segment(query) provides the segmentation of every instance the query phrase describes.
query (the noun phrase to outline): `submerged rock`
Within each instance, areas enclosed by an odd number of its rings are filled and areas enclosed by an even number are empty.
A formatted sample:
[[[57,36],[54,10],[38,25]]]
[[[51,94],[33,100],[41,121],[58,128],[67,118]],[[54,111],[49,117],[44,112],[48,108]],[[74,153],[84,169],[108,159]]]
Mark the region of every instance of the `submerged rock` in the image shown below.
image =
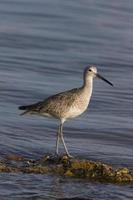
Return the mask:
[[[60,175],[65,177],[69,177],[80,178],[85,179],[89,181],[95,181],[120,184],[131,183],[133,183],[133,173],[127,168],[117,169],[113,169],[113,167],[100,162],[98,162],[87,160],[82,160],[71,158],[66,157],[68,156],[59,157],[55,157],[47,155],[38,160],[29,160],[20,156],[10,155],[12,156],[7,156],[0,164],[0,172],[13,172],[18,173],[16,172],[31,173],[38,173],[45,174],[47,173]]]

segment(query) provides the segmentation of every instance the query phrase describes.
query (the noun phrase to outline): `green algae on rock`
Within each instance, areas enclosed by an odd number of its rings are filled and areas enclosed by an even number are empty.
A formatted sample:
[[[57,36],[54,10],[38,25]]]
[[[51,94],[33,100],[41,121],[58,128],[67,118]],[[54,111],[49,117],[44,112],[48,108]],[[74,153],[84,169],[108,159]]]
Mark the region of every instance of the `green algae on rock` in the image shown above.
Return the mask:
[[[85,179],[89,181],[96,181],[110,183],[120,184],[133,183],[133,173],[127,168],[118,169],[114,170],[112,166],[99,162],[87,160],[82,160],[71,158],[66,157],[68,156],[58,157],[54,157],[47,155],[42,158],[38,160],[29,160],[20,156],[21,157],[13,155],[11,156],[7,156],[0,164],[0,172],[4,172],[8,173],[12,172],[17,173],[17,172],[28,173],[32,173],[47,174],[47,173],[60,175],[65,177],[69,177],[80,178]]]

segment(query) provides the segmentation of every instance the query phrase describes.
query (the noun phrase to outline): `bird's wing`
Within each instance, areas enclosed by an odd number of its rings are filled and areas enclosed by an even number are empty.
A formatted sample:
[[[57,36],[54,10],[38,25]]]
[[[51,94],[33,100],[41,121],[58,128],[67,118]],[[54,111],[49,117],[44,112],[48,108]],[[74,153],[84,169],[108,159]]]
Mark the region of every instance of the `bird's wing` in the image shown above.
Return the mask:
[[[20,106],[19,109],[21,110],[25,110],[25,112],[21,115],[29,113],[33,114],[37,113],[39,114],[48,113],[52,115],[54,115],[54,114],[59,116],[61,113],[66,112],[68,111],[75,100],[76,98],[78,89],[76,88],[74,88],[74,89],[60,93],[59,93],[55,95],[51,96],[44,100],[36,103],[34,104],[24,106]]]
[[[69,108],[73,103],[76,97],[76,94],[77,88],[74,89],[60,93],[57,94],[49,97],[43,101],[39,103],[41,104],[39,106],[40,112],[43,111],[49,111],[47,112],[54,110],[60,110],[64,109],[64,110]]]

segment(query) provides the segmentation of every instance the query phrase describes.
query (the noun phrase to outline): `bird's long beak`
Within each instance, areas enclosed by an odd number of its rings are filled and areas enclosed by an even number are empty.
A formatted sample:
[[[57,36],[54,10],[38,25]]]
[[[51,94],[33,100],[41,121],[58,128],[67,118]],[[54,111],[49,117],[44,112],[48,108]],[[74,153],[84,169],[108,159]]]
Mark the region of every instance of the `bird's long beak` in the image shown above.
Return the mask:
[[[96,77],[97,77],[102,80],[109,84],[109,85],[113,86],[113,84],[109,81],[103,77],[99,74],[97,72]]]

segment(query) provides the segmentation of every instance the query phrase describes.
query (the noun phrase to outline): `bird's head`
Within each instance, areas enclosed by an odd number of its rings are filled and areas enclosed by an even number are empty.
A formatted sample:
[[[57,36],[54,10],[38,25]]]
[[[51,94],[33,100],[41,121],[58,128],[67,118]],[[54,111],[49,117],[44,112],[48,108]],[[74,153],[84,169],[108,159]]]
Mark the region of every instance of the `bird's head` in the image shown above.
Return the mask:
[[[86,66],[85,73],[88,77],[89,76],[96,77],[97,73],[97,68],[95,66],[91,65],[87,67]]]
[[[112,86],[113,86],[113,84],[102,76],[97,72],[97,68],[95,66],[91,65],[89,67],[88,65],[85,69],[84,74],[85,77],[90,77],[90,76],[94,78],[95,77],[96,77],[104,81]]]

